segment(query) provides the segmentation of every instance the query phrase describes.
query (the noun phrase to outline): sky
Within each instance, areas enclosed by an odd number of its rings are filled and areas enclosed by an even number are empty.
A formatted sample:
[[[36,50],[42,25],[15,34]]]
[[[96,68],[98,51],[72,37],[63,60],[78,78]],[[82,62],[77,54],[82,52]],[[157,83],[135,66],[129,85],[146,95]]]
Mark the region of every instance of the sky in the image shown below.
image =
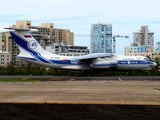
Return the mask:
[[[129,39],[121,38],[116,38],[116,54],[124,55],[124,47],[129,46],[133,39],[133,32],[137,32],[140,30],[140,26],[144,25],[148,25],[148,27],[151,32],[156,32],[154,37],[155,43],[160,41],[160,0],[0,0],[0,32],[6,31],[2,28],[8,27],[11,25],[15,24],[17,20],[27,20],[31,21],[31,24],[37,26],[41,26],[41,23],[54,23],[54,28],[61,28],[68,29],[75,34],[74,41],[74,45],[87,46],[90,48],[90,39],[89,35],[90,33],[91,25],[100,22],[104,22],[107,24],[112,24],[112,31],[113,35],[129,35]]]

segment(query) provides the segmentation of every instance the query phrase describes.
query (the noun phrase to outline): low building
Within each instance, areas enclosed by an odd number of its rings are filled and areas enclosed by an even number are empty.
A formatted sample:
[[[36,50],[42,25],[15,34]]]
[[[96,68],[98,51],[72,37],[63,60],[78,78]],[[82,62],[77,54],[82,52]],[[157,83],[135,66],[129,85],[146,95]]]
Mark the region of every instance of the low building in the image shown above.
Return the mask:
[[[152,47],[151,49],[149,45],[141,45],[137,43],[131,43],[130,46],[126,46],[124,50],[125,52],[125,56],[145,56],[150,55],[151,57],[153,52],[152,51]]]
[[[61,45],[55,44],[51,46],[46,46],[46,50],[52,53],[57,54],[63,56],[81,56],[87,54],[89,54],[89,48],[88,50],[86,46],[75,46],[67,45],[63,46]]]

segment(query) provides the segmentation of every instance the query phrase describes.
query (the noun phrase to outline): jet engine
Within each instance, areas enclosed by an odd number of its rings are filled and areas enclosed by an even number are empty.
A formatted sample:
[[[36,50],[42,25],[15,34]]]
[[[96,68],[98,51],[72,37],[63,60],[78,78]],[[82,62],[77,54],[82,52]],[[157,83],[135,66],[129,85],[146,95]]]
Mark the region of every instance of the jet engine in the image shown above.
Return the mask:
[[[91,64],[90,65],[91,68],[98,69],[111,69],[109,68],[114,69],[115,69],[119,66],[117,66],[117,62],[115,61],[105,61],[101,62],[95,62]]]
[[[108,61],[104,61],[106,62],[97,62],[90,64],[90,66],[91,68],[104,69],[110,68],[110,62]]]

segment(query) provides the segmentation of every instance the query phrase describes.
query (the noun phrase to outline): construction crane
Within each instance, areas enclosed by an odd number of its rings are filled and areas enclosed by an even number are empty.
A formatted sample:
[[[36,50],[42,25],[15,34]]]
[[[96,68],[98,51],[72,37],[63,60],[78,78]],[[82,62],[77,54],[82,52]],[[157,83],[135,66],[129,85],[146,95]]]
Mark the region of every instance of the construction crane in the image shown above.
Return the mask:
[[[126,36],[117,35],[113,35],[113,51],[114,55],[116,52],[116,37],[120,38],[125,37],[123,38],[128,38],[130,37],[126,35]]]

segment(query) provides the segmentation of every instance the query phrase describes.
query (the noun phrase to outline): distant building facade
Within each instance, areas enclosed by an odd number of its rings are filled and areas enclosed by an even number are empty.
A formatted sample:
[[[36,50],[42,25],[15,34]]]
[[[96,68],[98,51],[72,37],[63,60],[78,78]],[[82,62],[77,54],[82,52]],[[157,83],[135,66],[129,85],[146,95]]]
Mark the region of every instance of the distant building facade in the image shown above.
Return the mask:
[[[35,26],[31,25],[31,21],[23,20],[25,21],[16,21],[16,25],[13,25],[9,27],[16,28],[26,28],[35,29],[39,30],[36,32],[32,32],[33,35],[46,35],[46,36],[48,35],[50,37],[54,36],[55,37],[54,41],[55,43],[59,43],[64,42],[69,45],[74,45],[74,34],[72,31],[71,33],[69,29],[66,29],[54,28],[54,24],[52,23],[42,23],[41,26]]]
[[[13,28],[27,28],[36,29],[40,30],[37,32],[32,32],[33,37],[40,43],[43,48],[46,48],[47,45],[51,45],[55,43],[59,43],[57,44],[64,42],[62,43],[73,45],[74,43],[74,34],[68,29],[62,29],[54,28],[53,24],[51,23],[42,23],[42,26],[31,26],[31,21],[18,21],[17,20],[16,25],[9,26]],[[19,53],[20,52],[17,45],[16,44],[13,39],[9,32],[1,32],[0,35],[0,51],[2,51],[4,55],[4,52],[8,53],[10,58],[9,57],[9,62],[13,65],[19,67],[25,66],[29,63],[27,61],[17,58],[17,56]],[[4,57],[3,59],[2,57],[2,63],[4,63],[4,66],[7,66],[8,64],[9,63],[3,62]],[[1,61],[1,57],[0,59]]]
[[[65,45],[67,46],[57,45],[56,44],[51,46],[46,46],[46,50],[52,53],[57,54],[63,56],[80,56],[84,55],[89,54],[89,48],[88,50],[86,46],[73,46],[67,45],[69,46]]]
[[[6,66],[9,65],[11,61],[11,58],[10,53],[6,52],[0,51],[0,66],[4,67],[8,67]]]
[[[112,53],[112,26],[111,24],[107,24],[98,22],[97,24],[92,24],[91,26],[90,37],[91,35],[90,42],[90,52],[93,53]]]
[[[17,58],[17,56],[19,53],[20,52],[17,45],[16,44],[13,39],[9,32],[1,32],[0,35],[0,48],[1,54],[6,54],[8,56],[9,54],[9,58],[6,59],[9,59],[9,64],[11,63],[13,65],[19,67],[27,65],[27,62],[23,60]],[[8,64],[8,62],[5,62],[4,66],[7,66]]]
[[[133,43],[130,44],[130,46],[126,46],[124,49],[124,54],[127,56],[144,56],[148,55],[152,56],[154,49],[154,32],[149,32],[148,27],[149,26],[141,26],[141,30],[138,32],[133,32]]]
[[[140,45],[148,45],[152,50],[153,52],[154,46],[154,32],[149,32],[148,27],[149,26],[141,26],[141,28],[140,32],[133,32],[133,42],[136,43],[140,43]]]
[[[152,50],[149,45],[141,45],[137,43],[131,43],[130,46],[125,47],[125,55],[128,56],[144,56],[148,55],[152,56],[152,52],[153,54]]]

